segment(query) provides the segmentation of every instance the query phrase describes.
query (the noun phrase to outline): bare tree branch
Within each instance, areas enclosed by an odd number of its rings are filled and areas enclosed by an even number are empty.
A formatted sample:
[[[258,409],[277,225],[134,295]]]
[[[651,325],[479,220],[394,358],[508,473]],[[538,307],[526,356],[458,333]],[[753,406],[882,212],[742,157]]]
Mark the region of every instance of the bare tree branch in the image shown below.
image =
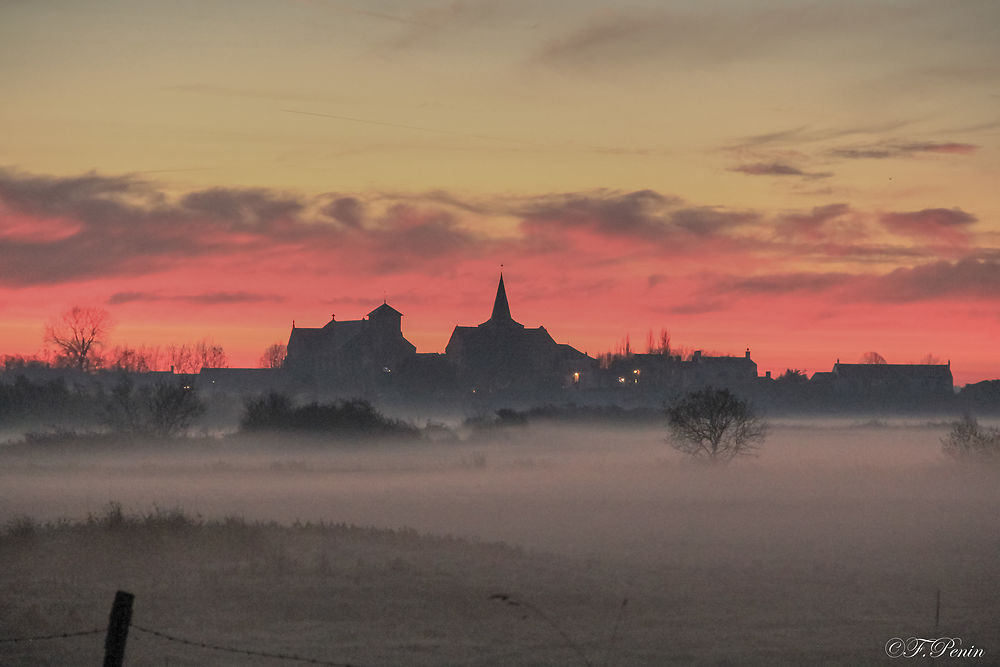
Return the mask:
[[[694,458],[712,463],[725,463],[738,456],[752,455],[766,436],[767,425],[757,417],[749,404],[725,389],[706,388],[688,394],[666,409],[671,444],[676,449]]]
[[[68,362],[82,371],[90,370],[113,325],[110,314],[105,310],[98,308],[74,306],[46,324],[44,334],[44,341],[55,345],[60,351],[60,355]]]

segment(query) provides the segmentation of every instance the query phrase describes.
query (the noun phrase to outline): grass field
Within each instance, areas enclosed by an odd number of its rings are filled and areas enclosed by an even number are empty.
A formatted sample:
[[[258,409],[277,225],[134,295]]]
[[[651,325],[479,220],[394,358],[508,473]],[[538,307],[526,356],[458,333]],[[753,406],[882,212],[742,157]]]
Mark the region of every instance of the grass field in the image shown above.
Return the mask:
[[[136,594],[135,625],[209,644],[362,665],[660,665],[891,664],[882,648],[889,638],[932,635],[936,591],[943,597],[938,636],[957,637],[986,651],[974,664],[996,664],[1000,654],[1000,478],[995,471],[956,466],[940,456],[941,425],[839,423],[776,424],[759,458],[718,471],[683,464],[662,442],[662,434],[651,428],[526,427],[488,441],[342,448],[222,441],[167,451],[141,446],[100,453],[57,448],[47,453],[7,452],[0,473],[0,515],[6,526],[0,545],[0,638],[66,632],[105,627],[114,591],[122,588]],[[297,663],[184,645],[132,629],[128,665],[268,665]],[[104,635],[0,644],[0,665],[100,664]]]

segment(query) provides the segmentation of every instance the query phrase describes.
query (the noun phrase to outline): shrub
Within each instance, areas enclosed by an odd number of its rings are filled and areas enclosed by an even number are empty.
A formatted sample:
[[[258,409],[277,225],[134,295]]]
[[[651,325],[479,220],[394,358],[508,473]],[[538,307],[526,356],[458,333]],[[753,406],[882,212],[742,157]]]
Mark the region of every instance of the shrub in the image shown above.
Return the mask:
[[[241,420],[241,429],[245,431],[279,431],[286,430],[374,436],[378,435],[415,437],[419,435],[419,430],[411,424],[386,417],[364,399],[355,398],[328,404],[311,403],[296,408],[287,396],[273,392],[246,401],[244,414]]]
[[[985,459],[1000,460],[1000,429],[982,427],[972,415],[966,415],[961,419],[952,423],[952,427],[948,434],[942,438],[942,448],[945,454],[957,460],[980,460]]]
[[[129,377],[124,376],[112,389],[104,407],[104,423],[114,431],[135,434],[169,437],[183,433],[205,412],[206,406],[196,393],[183,379],[175,383],[161,383],[151,386],[136,387]]]

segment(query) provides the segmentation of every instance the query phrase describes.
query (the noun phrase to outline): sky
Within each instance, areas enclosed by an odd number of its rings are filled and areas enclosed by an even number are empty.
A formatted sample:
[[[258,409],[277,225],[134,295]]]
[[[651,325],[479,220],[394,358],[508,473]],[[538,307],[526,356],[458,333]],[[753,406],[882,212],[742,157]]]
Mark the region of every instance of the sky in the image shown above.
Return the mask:
[[[267,344],[286,341],[291,326],[322,326],[332,317],[357,320],[385,300],[403,313],[403,333],[422,352],[442,352],[454,327],[488,319],[501,265],[514,318],[595,356],[628,337],[641,352],[648,332],[667,328],[676,346],[740,356],[749,347],[761,371],[822,371],[875,350],[892,363],[949,360],[958,385],[1000,376],[1000,2],[972,0],[614,2],[333,0],[151,1],[1,0],[0,22],[0,355],[41,352],[44,322],[75,305],[106,308],[115,320],[110,343],[160,345],[209,338],[224,346],[234,366],[254,366]]]

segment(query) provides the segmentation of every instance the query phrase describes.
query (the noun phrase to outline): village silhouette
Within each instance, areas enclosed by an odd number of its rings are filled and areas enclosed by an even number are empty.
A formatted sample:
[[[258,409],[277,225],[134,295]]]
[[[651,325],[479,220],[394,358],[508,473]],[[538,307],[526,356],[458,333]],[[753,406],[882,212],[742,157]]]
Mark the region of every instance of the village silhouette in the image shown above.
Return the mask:
[[[445,403],[477,403],[487,406],[526,406],[548,404],[662,406],[664,401],[701,387],[725,388],[765,406],[781,409],[836,410],[946,410],[955,406],[956,396],[950,364],[843,363],[838,359],[829,371],[811,375],[790,371],[777,378],[760,374],[748,348],[742,356],[712,356],[697,350],[681,356],[670,348],[668,338],[650,343],[648,352],[639,353],[626,349],[596,358],[554,339],[543,326],[529,328],[514,319],[501,272],[489,319],[475,326],[456,325],[443,353],[422,353],[402,334],[402,314],[385,301],[359,320],[339,320],[334,317],[324,326],[315,328],[293,326],[287,344],[287,355],[280,369],[203,369],[198,378],[199,387],[211,391],[303,391],[332,396],[361,396],[390,402]],[[973,395],[997,389],[991,383],[981,383]]]
[[[769,412],[854,413],[890,412],[947,414],[996,412],[1000,403],[1000,379],[965,385],[960,391],[955,387],[950,363],[893,364],[873,352],[859,363],[832,362],[831,370],[808,375],[792,368],[773,378],[770,371],[761,375],[749,349],[737,356],[707,354],[701,350],[675,350],[665,329],[658,338],[650,332],[645,352],[637,352],[627,342],[616,350],[595,357],[554,339],[544,326],[528,327],[514,319],[501,271],[489,318],[475,326],[456,325],[443,353],[422,353],[403,335],[402,314],[385,300],[358,320],[332,319],[321,327],[292,326],[286,345],[271,345],[281,352],[262,368],[227,368],[221,347],[208,347],[222,363],[205,354],[199,366],[161,370],[117,366],[89,368],[47,364],[23,363],[4,369],[3,376],[37,382],[54,381],[111,388],[125,375],[139,385],[162,384],[182,376],[184,385],[206,396],[221,395],[247,396],[277,393],[303,400],[361,399],[386,407],[411,407],[426,413],[568,406],[574,408],[661,408],[684,395],[706,387],[725,389]]]

